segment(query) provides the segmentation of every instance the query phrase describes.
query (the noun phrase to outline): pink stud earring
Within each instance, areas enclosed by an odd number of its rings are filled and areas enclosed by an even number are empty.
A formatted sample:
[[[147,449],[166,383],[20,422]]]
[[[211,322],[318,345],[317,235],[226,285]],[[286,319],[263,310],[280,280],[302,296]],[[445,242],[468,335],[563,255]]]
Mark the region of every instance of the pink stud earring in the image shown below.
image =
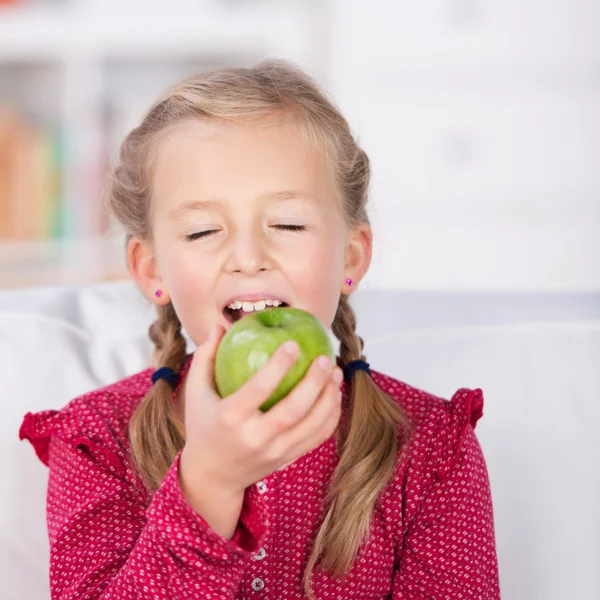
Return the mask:
[[[157,290],[155,294],[156,297],[159,298],[162,296],[162,292],[161,290]]]
[[[353,283],[351,279],[347,278],[346,281],[347,284],[351,286],[352,286]]]

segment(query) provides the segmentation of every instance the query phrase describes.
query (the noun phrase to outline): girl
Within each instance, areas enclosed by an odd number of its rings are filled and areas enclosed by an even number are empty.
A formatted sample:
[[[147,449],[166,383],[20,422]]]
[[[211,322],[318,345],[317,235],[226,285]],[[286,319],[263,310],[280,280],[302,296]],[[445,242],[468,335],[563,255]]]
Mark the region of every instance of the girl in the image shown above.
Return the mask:
[[[487,467],[473,427],[482,415],[482,390],[458,389],[449,402],[369,368],[349,298],[370,267],[372,238],[366,207],[370,161],[355,141],[344,118],[307,75],[290,63],[269,60],[250,69],[221,69],[191,77],[168,90],[123,141],[107,194],[107,206],[127,231],[127,265],[142,293],[157,306],[157,319],[150,329],[157,366],[72,400],[65,408],[26,414],[20,431],[49,469],[47,511],[50,548],[50,582],[53,599],[297,599],[392,600],[453,599],[494,600],[500,598],[492,505]],[[264,310],[279,303],[308,310],[330,328],[341,343],[337,366],[316,359],[294,391],[267,412],[258,410],[297,358],[299,348],[284,344],[237,393],[220,400],[214,386],[213,363],[218,343],[232,322],[250,310]],[[197,347],[187,355],[184,329]]]

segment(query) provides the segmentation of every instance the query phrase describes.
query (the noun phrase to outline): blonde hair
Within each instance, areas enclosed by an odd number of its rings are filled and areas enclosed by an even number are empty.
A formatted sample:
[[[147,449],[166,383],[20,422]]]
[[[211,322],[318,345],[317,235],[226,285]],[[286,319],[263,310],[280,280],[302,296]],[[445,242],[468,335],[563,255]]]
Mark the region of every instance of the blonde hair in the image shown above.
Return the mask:
[[[368,221],[365,207],[370,176],[369,159],[350,133],[348,123],[315,82],[297,66],[287,61],[267,60],[249,68],[220,68],[190,77],[168,89],[145,114],[141,124],[130,132],[121,144],[118,162],[110,178],[106,196],[106,207],[126,229],[127,243],[132,236],[151,242],[151,195],[154,148],[170,127],[191,119],[215,120],[227,123],[246,123],[278,115],[296,116],[310,139],[320,143],[328,159],[336,181],[345,223],[349,229]],[[348,573],[362,543],[368,541],[372,513],[378,496],[393,477],[399,451],[412,430],[407,418],[397,402],[382,390],[364,370],[355,371],[348,389],[348,411],[346,419],[337,431],[339,458],[326,499],[326,514],[314,543],[304,574],[305,591],[309,598],[314,598],[310,584],[310,574],[322,553],[319,570],[330,571],[336,579]],[[129,426],[132,459],[146,486],[152,492],[157,489],[185,441],[184,426],[176,416],[172,400],[173,390],[165,380],[158,380],[136,409]],[[186,343],[179,318],[171,303],[158,308],[158,318],[150,328],[149,335],[155,346],[156,366],[181,370],[186,358]],[[341,294],[332,326],[333,333],[340,341],[339,366],[356,359],[365,360],[363,339],[357,335],[355,315],[347,295]]]

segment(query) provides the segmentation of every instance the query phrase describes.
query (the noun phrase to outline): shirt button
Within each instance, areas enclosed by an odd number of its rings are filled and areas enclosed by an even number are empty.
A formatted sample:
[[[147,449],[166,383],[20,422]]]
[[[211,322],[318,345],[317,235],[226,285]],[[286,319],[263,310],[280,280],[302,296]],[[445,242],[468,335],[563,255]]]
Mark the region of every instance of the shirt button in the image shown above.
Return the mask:
[[[261,548],[259,552],[259,553],[254,556],[254,560],[261,560],[266,556],[266,552],[264,548]]]
[[[260,578],[255,578],[252,582],[252,587],[254,591],[261,591],[264,587],[264,581]]]
[[[263,494],[267,491],[267,487],[264,481],[259,481],[256,485],[259,493],[262,494]]]

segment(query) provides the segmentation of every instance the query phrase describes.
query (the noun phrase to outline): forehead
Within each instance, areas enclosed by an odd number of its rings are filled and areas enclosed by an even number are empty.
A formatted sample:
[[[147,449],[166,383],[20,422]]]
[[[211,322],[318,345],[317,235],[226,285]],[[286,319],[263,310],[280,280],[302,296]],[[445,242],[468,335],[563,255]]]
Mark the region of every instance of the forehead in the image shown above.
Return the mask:
[[[203,121],[193,121],[180,124],[167,133],[156,153],[154,174],[153,193],[157,211],[168,212],[193,199],[200,200],[220,199],[232,201],[249,200],[259,198],[266,199],[283,190],[297,190],[316,197],[332,192],[332,179],[322,150],[306,141],[295,124],[286,123],[251,125],[234,125]]]

